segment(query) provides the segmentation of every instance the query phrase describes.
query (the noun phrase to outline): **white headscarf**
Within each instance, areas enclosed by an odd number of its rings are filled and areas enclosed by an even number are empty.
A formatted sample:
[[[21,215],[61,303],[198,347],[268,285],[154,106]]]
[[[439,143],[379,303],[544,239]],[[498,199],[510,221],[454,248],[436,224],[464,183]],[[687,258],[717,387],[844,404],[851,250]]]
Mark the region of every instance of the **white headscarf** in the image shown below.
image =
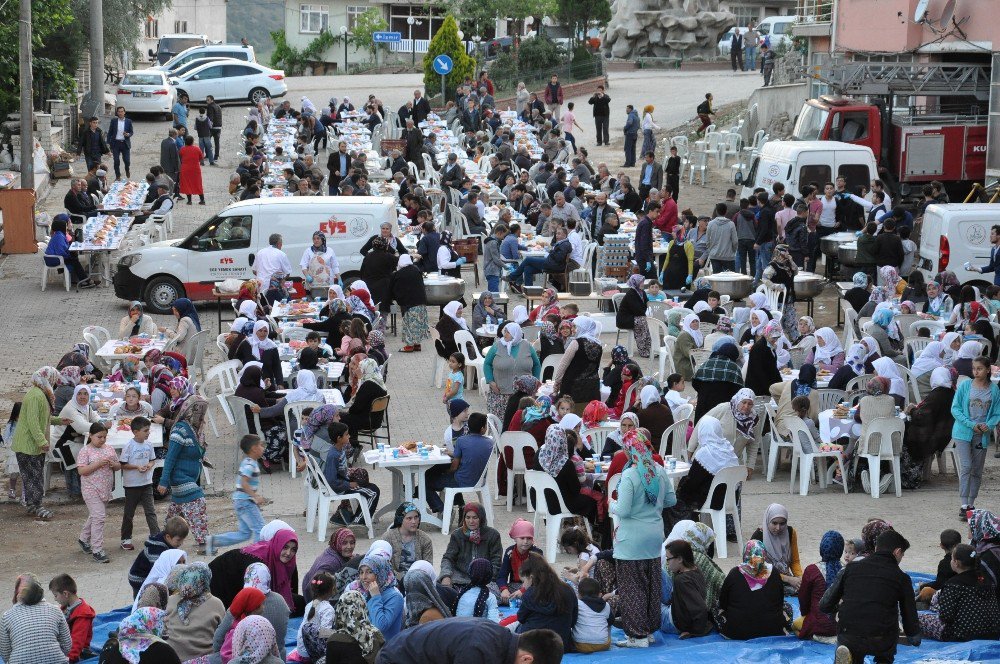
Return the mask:
[[[517,323],[521,324],[529,318],[528,313],[525,305],[518,305],[514,307],[512,314],[512,320]]]
[[[704,339],[703,335],[699,329],[693,329],[692,324],[698,321],[700,325],[700,320],[696,314],[689,314],[682,320],[681,329],[689,334],[693,338],[696,347],[702,347],[704,343]]]
[[[275,519],[269,522],[261,529],[260,534],[259,541],[270,541],[278,531],[288,530],[294,533],[295,531],[289,524],[284,521]]]
[[[814,363],[832,363],[834,357],[839,354],[844,352],[839,339],[834,331],[828,327],[823,327],[816,330],[815,334],[818,339],[822,339],[825,345],[821,346],[818,342],[815,348]]]
[[[576,332],[575,338],[586,338],[596,343],[600,343],[599,336],[601,332],[601,325],[595,320],[588,316],[579,316],[573,321]]]
[[[814,320],[811,316],[801,316],[798,321],[806,321],[808,326],[809,330],[808,334],[814,334],[817,328],[816,328]]]
[[[693,458],[713,476],[725,468],[739,465],[739,461],[735,453],[731,442],[723,437],[721,422],[713,416],[704,415],[698,423],[698,447]]]
[[[845,364],[851,368],[857,375],[863,374],[865,369],[864,365],[868,352],[867,347],[861,343],[853,343],[846,354]]]
[[[331,299],[338,299],[345,300],[345,295],[342,287],[336,284],[330,284],[328,292],[328,296]],[[332,292],[332,296],[329,295]]]
[[[509,332],[511,335],[511,342],[507,341],[504,335],[499,338],[500,344],[507,349],[508,353],[512,353],[512,347],[520,342],[523,338],[523,332],[519,324],[511,322],[505,325],[502,330],[504,333]]]
[[[890,358],[886,357],[881,357],[873,362],[873,367],[877,375],[890,380],[890,394],[900,396],[905,398],[907,393],[906,384],[898,370],[898,364]]]
[[[913,364],[911,370],[914,376],[918,377],[932,371],[937,368],[942,367],[944,363],[942,357],[944,353],[944,348],[941,342],[934,341],[927,345]]]
[[[462,308],[462,304],[457,301],[450,301],[444,308],[444,314],[456,322],[463,329],[467,330],[468,326],[464,319],[457,315],[460,308]]]
[[[947,332],[941,340],[944,354],[943,359],[944,364],[951,364],[955,358],[956,350],[951,347],[955,340],[961,340],[961,335],[956,332]]]
[[[948,367],[940,366],[932,370],[930,380],[930,384],[932,389],[940,387],[945,387],[950,389],[953,387],[951,371]]]
[[[982,354],[984,346],[980,341],[970,340],[963,343],[957,353],[957,359],[974,359]]]
[[[873,337],[869,336],[865,336],[862,338],[862,342],[866,348],[867,352],[865,358],[866,360],[874,355],[879,352],[879,346],[877,341]]]
[[[693,305],[692,311],[696,314],[700,313],[704,311],[711,311],[711,308],[706,301],[699,301]]]
[[[243,328],[246,324],[251,322],[246,318],[241,316],[233,320],[230,327],[231,332],[241,333]]]
[[[575,430],[578,425],[582,422],[582,418],[574,413],[568,413],[559,420],[558,425],[562,430]]]
[[[654,385],[649,384],[643,387],[640,392],[640,401],[642,408],[648,408],[652,403],[657,403],[662,399],[658,388]]]
[[[133,604],[133,611],[136,610],[139,597],[140,597],[144,588],[153,583],[164,583],[169,574],[178,563],[181,558],[187,559],[187,555],[185,551],[178,549],[168,549],[159,555],[140,587],[139,591]]]
[[[397,262],[397,269],[400,269],[404,267],[413,265],[412,259],[408,253],[403,253],[399,258]]]
[[[314,401],[325,402],[323,395],[317,390],[317,380],[315,374],[310,370],[302,370],[296,373],[296,379],[297,387],[286,393],[285,397],[288,403],[298,401]]]
[[[245,318],[249,321],[256,321],[257,317],[256,312],[257,306],[256,302],[249,300],[245,300],[240,303],[238,310],[241,316]]]
[[[85,418],[89,418],[91,410],[89,385],[81,384],[75,387],[72,398],[69,403],[76,410]],[[81,405],[77,400],[77,396],[82,392],[87,392],[88,400],[86,405]]]
[[[750,304],[751,304],[753,309],[762,309],[766,306],[767,302],[766,294],[756,292],[749,295],[747,299]]]
[[[276,348],[276,344],[270,338],[266,337],[262,340],[257,336],[257,332],[262,329],[270,330],[267,320],[259,320],[254,325],[252,334],[247,338],[250,342],[252,347],[252,351],[255,358],[261,359],[264,351]]]
[[[762,333],[765,327],[770,320],[770,318],[764,310],[760,309],[753,309],[750,313],[749,322],[751,333],[755,336]],[[756,316],[759,322],[756,326],[753,323],[753,318]]]

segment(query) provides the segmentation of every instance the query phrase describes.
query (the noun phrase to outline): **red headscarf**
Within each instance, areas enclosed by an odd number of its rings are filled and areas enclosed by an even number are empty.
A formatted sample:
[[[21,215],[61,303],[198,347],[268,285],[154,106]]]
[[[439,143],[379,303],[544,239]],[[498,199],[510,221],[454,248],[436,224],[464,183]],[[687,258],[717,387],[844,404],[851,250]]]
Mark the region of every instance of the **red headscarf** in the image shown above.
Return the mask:
[[[294,557],[289,563],[282,563],[280,556],[282,550],[289,541],[299,542],[295,531],[285,529],[277,532],[271,540],[258,542],[242,549],[243,553],[249,554],[257,558],[267,566],[271,574],[271,590],[281,595],[285,600],[290,609],[294,608],[291,584],[291,577],[296,568],[296,562]]]
[[[582,417],[584,423],[587,428],[592,428],[596,426],[607,418],[609,414],[609,409],[604,402],[597,400],[592,400],[585,408]]]
[[[971,302],[969,309],[969,323],[973,323],[982,318],[988,318],[989,315],[985,307],[980,302]]]
[[[266,598],[263,592],[255,588],[249,587],[245,587],[236,595],[229,609],[234,619],[234,626],[241,620],[255,611],[263,604]]]

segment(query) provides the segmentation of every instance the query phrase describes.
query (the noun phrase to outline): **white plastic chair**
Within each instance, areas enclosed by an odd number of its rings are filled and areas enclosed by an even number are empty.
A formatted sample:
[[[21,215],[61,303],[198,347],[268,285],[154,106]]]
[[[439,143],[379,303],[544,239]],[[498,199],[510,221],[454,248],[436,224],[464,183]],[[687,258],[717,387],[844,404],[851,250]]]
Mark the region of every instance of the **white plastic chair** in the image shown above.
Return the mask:
[[[286,343],[293,340],[300,341],[305,341],[307,336],[312,331],[306,328],[290,327],[282,330],[279,334],[281,341]]]
[[[83,339],[91,348],[90,360],[92,364],[104,374],[110,373],[112,367],[110,363],[104,358],[98,355],[96,351],[103,345],[95,335],[89,332],[83,332]]]
[[[44,293],[50,275],[55,274],[58,278],[59,270],[62,270],[63,281],[67,292],[71,291],[71,275],[70,270],[65,264],[64,258],[61,256],[46,254],[47,244],[43,242],[38,242],[37,246],[41,264],[41,289]],[[58,261],[57,266],[48,266],[44,260],[50,258]]]
[[[944,321],[936,320],[921,320],[910,323],[907,338],[918,338],[925,339],[921,337],[917,337],[919,330],[924,329],[929,330],[932,337],[945,330],[946,328]],[[928,343],[934,339],[927,338]]]
[[[737,553],[741,555],[744,543],[741,527],[741,523],[736,501],[736,489],[740,483],[746,481],[748,470],[746,466],[742,465],[723,469],[716,473],[708,492],[708,496],[704,505],[695,511],[702,515],[710,517],[712,530],[721,535],[716,539],[718,558],[728,558],[726,536],[726,516],[731,515],[733,519],[737,538]],[[722,507],[717,510],[711,508],[712,499],[718,486],[725,486],[725,499]]]
[[[793,442],[792,451],[791,470],[789,492],[794,491],[796,470],[799,474],[799,495],[803,496],[807,495],[812,473],[814,461],[818,463],[817,474],[820,487],[825,489],[827,485],[827,459],[832,460],[839,466],[842,478],[847,478],[840,450],[821,451],[818,447],[809,430],[799,418],[793,418],[788,423],[790,437]],[[844,494],[848,493],[847,481],[843,481]]]
[[[454,340],[460,352],[464,354],[466,358],[466,367],[474,369],[476,373],[476,382],[480,391],[483,392],[485,384],[485,357],[482,355],[473,335],[468,330],[460,330],[455,332],[454,336]]]
[[[295,447],[294,429],[292,425],[292,414],[300,427],[303,421],[302,411],[308,408],[318,408],[324,404],[318,401],[295,401],[286,404],[283,411],[288,445],[288,465],[292,478],[297,477],[297,462],[294,449]]]
[[[686,436],[689,420],[685,419],[675,422],[662,433],[659,449],[659,455],[664,459],[669,455],[682,460],[687,461],[686,441]]]
[[[545,527],[545,541],[544,548],[546,559],[550,564],[554,564],[559,546],[559,538],[562,522],[567,519],[576,519],[576,515],[569,510],[554,478],[542,471],[528,470],[524,475],[529,499],[529,505],[534,501],[534,517],[533,524],[536,533],[540,531],[540,527],[543,523]],[[558,499],[560,512],[554,515],[548,511],[548,505],[545,495],[546,491],[553,492]],[[583,519],[589,534],[590,530],[589,522]]]
[[[242,363],[238,360],[229,360],[213,367],[207,372],[204,383],[206,387],[214,381],[218,381],[218,392],[216,396],[225,415],[230,424],[235,424],[233,414],[226,399],[227,396],[233,395],[238,384],[238,372]]]
[[[216,342],[217,346],[224,356],[228,356],[229,348],[226,344],[226,339],[229,335],[229,333],[223,333],[218,335],[217,334]]]
[[[234,395],[227,395],[225,398],[229,406],[233,416],[237,437],[241,437],[245,435],[254,434],[262,437],[263,435],[259,414],[249,410],[254,404],[248,400]],[[252,418],[255,430],[251,432],[247,416],[247,412]]]
[[[818,411],[823,411],[833,409],[847,398],[847,394],[844,390],[840,390],[827,388],[823,388],[815,390],[818,396]]]
[[[619,426],[598,426],[591,428],[583,429],[581,436],[584,441],[588,441],[595,454],[601,455],[607,438],[610,433],[619,430]]]
[[[659,358],[659,375],[664,376],[670,375],[666,372],[666,365],[669,360],[671,366],[671,373],[673,373],[672,346],[669,349],[666,341],[669,336],[667,325],[663,320],[647,315],[646,319],[651,338],[651,358]]]
[[[551,368],[553,377],[556,370],[564,355],[565,354],[559,353],[557,354],[550,354],[542,361],[541,368],[541,380],[546,381],[546,369]]]
[[[905,400],[905,404],[918,403],[921,401],[919,386],[914,376],[908,367],[897,364],[897,369],[908,387],[907,391],[908,395]]]
[[[792,448],[794,445],[791,439],[779,435],[776,429],[775,425],[777,417],[775,408],[770,404],[766,404],[766,410],[770,428],[770,439],[768,447],[766,481],[771,483],[775,474],[780,453],[781,448]]]
[[[204,329],[189,337],[185,342],[182,354],[184,355],[187,361],[189,370],[189,374],[192,378],[196,378],[200,375],[201,379],[205,379],[204,360],[204,355],[205,349],[208,339],[209,331]]]
[[[960,459],[958,455],[954,440],[951,440],[941,453],[937,455],[938,461],[938,469],[940,474],[943,474],[947,472],[947,464],[946,455],[950,455],[954,466],[956,475],[961,475],[961,470]]]
[[[845,387],[845,390],[849,393],[858,390],[866,390],[868,382],[876,376],[873,374],[862,374],[850,380]]]
[[[700,150],[696,150],[691,153],[689,167],[690,168],[689,183],[693,185],[696,173],[699,175],[701,186],[705,186],[707,177],[708,161],[708,152]]]
[[[488,460],[479,479],[473,487],[449,487],[444,489],[442,520],[442,534],[448,534],[451,522],[454,500],[457,495],[467,493],[478,494],[488,523],[493,523],[492,499],[490,495],[489,481],[490,461]],[[491,456],[496,455],[496,445],[491,450]],[[508,484],[508,492],[512,489]]]
[[[870,487],[872,498],[879,498],[880,488],[880,461],[886,460],[891,462],[896,496],[901,497],[901,479],[900,456],[902,447],[904,428],[904,422],[897,417],[879,417],[867,422],[867,435],[865,439],[860,441],[859,452],[855,459],[855,468],[861,457],[868,461]]]
[[[306,469],[307,497],[306,514],[307,532],[312,532],[316,529],[318,541],[322,542],[326,540],[327,529],[330,521],[330,510],[332,504],[345,500],[357,501],[365,522],[369,539],[374,539],[374,529],[372,523],[372,518],[367,502],[362,494],[358,493],[337,494],[333,491],[322,472],[317,461],[310,455],[305,455],[307,465]],[[320,525],[316,528],[317,520]]]
[[[108,341],[111,339],[111,334],[106,328],[96,325],[91,325],[83,328],[83,334],[92,334],[99,345],[91,350],[95,352]]]
[[[512,450],[512,463],[507,469],[507,488],[506,507],[508,512],[512,511],[514,494],[518,475],[522,477],[527,470],[526,460],[524,450],[529,449],[537,453],[537,443],[532,435],[526,432],[508,431],[501,434],[499,441],[500,454],[504,455],[507,448]]]
[[[773,288],[763,284],[757,288],[756,292],[764,294],[766,297],[769,309],[776,314],[780,314],[783,309],[783,305],[786,299],[786,290],[784,286],[779,285]]]
[[[434,370],[432,374],[432,380],[431,385],[439,389],[442,388],[444,379],[448,369],[447,361],[435,352],[434,356],[435,360]],[[430,330],[432,345],[441,339],[440,334],[436,328],[432,326]]]

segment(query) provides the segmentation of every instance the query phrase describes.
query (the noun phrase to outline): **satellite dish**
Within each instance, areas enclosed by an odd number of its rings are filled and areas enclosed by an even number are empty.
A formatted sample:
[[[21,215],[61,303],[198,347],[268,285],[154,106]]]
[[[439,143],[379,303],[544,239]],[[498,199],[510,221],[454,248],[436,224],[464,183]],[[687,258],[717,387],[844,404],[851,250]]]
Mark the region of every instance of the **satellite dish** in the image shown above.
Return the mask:
[[[939,20],[939,26],[943,29],[947,27],[952,21],[955,10],[955,0],[947,0]]]
[[[926,15],[928,7],[929,0],[919,0],[916,7],[913,19],[915,23],[923,23],[926,19]]]

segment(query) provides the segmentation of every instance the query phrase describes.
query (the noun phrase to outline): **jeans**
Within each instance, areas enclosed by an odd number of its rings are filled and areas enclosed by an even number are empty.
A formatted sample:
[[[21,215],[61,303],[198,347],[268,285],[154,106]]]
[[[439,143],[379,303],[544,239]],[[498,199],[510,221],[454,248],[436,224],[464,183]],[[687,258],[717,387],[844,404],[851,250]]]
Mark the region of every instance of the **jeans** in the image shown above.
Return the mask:
[[[763,86],[766,87],[770,85],[771,79],[773,72],[774,67],[773,64],[762,64]]]
[[[572,145],[573,150],[573,154],[577,154],[577,147],[576,143],[575,138],[572,133],[568,132],[564,132],[564,139],[567,143]]]
[[[625,142],[624,146],[625,158],[625,167],[634,167],[636,162],[636,155],[637,133],[632,133],[630,134],[625,134]]]
[[[99,165],[103,156],[99,154],[85,154],[84,156],[88,171],[92,169],[95,165]]]
[[[746,50],[746,65],[751,71],[756,71],[756,63],[758,51],[758,46],[747,46],[745,50]]]
[[[960,462],[959,487],[961,506],[974,506],[980,489],[987,452],[987,448],[977,449],[971,442],[954,440],[955,446]]]
[[[738,239],[736,263],[737,271],[742,274],[748,274],[747,266],[749,266],[749,270],[753,271],[756,261],[757,254],[754,248],[754,240],[750,239]]]
[[[547,103],[546,106],[548,110],[552,115],[554,122],[558,122],[559,118],[560,118],[561,104],[555,103]]]
[[[215,158],[213,149],[211,136],[206,136],[204,137],[199,137],[199,147],[201,148],[203,155],[209,159],[210,164],[215,164]]]
[[[610,144],[609,130],[610,116],[596,116],[594,118],[596,130],[595,131],[598,145],[606,144],[604,145]]]
[[[124,487],[125,501],[121,533],[121,540],[131,540],[133,531],[133,520],[136,508],[141,504],[150,533],[150,537],[160,532],[154,504],[152,484],[138,487]]]
[[[222,133],[222,127],[220,126],[218,127],[213,127],[212,131],[212,135],[214,143],[214,155],[217,160],[220,156],[221,152],[220,147],[220,140]]]
[[[491,292],[498,293],[501,280],[499,275],[494,276],[488,275],[485,277],[487,285],[487,289]]]
[[[259,506],[252,500],[240,499],[234,501],[234,508],[239,526],[239,530],[212,536],[212,548],[234,545],[249,540],[256,542],[259,538],[260,532],[264,525],[264,521]]]
[[[530,256],[523,259],[519,266],[509,275],[509,281],[515,281],[519,279],[523,276],[523,281],[526,286],[533,286],[534,275],[545,272],[544,267],[546,258],[539,256]]]
[[[735,269],[734,260],[709,259],[710,261],[713,273],[716,273],[724,271],[731,271]]]
[[[771,261],[774,245],[774,241],[766,242],[761,246],[757,252],[756,260],[755,277],[757,281],[761,280],[763,270]]]
[[[458,487],[455,473],[448,471],[434,473],[428,472],[426,476],[427,488],[427,500],[428,508],[433,512],[442,512],[444,505],[439,493],[442,489]],[[442,469],[448,468],[442,465]]]
[[[114,163],[115,178],[118,179],[121,177],[120,172],[120,159],[124,162],[126,177],[130,177],[130,151],[125,141],[110,140],[110,145],[113,157]]]

